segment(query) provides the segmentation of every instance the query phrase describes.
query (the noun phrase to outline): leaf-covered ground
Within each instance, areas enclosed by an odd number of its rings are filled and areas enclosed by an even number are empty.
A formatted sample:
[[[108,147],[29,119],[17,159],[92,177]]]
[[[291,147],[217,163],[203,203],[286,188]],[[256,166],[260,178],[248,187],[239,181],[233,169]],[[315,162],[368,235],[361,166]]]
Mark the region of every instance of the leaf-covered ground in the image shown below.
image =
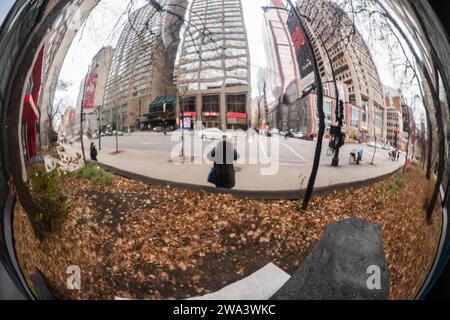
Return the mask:
[[[210,293],[253,273],[271,261],[291,275],[318,241],[327,224],[354,216],[382,225],[391,283],[391,299],[413,299],[427,276],[436,253],[441,229],[441,214],[437,210],[432,225],[427,225],[425,221],[424,205],[432,187],[419,167],[411,167],[406,174],[399,173],[384,181],[360,189],[343,191],[329,196],[314,198],[307,212],[299,212],[300,201],[265,201],[240,199],[227,195],[211,195],[149,185],[115,176],[112,186],[95,185],[74,176],[66,177],[61,184],[69,198],[70,208],[68,219],[61,229],[42,242],[35,238],[27,215],[16,205],[14,226],[17,254],[27,280],[36,267],[43,272],[60,299],[111,299],[116,296],[141,299],[181,299]],[[66,290],[67,269],[68,265],[79,265],[82,272],[82,290],[78,292]]]

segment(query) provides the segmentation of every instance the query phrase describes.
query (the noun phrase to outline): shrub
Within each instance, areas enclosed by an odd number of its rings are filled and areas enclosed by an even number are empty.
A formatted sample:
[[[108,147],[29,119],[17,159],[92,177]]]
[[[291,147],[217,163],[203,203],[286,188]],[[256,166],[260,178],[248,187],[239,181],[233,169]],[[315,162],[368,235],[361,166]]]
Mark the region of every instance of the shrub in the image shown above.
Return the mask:
[[[395,185],[399,188],[397,189],[401,189],[405,187],[405,183],[406,184],[404,179],[400,178],[399,178],[397,179],[396,179],[395,183],[394,181]]]
[[[404,179],[400,178],[397,178],[393,183],[385,185],[385,189],[392,192],[396,192],[405,187],[406,184]]]
[[[106,171],[99,167],[92,165],[88,165],[78,171],[77,172],[78,177],[84,179],[88,180],[93,183],[96,184],[111,185],[113,181],[113,174],[110,173]]]
[[[38,211],[36,216],[36,220],[40,233],[44,235],[55,230],[60,225],[64,222],[67,216],[66,195],[61,190],[58,185],[61,174],[57,169],[49,173],[44,172],[36,168],[34,168],[31,172],[29,179],[29,184],[31,196],[35,204]]]
[[[380,195],[376,200],[376,203],[377,207],[384,208],[385,206],[385,199],[384,195]]]

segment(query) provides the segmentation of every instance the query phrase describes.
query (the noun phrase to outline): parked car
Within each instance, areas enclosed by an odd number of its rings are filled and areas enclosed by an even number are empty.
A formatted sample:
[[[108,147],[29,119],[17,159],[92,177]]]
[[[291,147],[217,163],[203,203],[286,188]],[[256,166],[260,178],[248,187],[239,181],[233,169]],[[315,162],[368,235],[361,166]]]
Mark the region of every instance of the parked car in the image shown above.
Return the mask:
[[[286,139],[287,138],[295,138],[294,133],[291,131],[288,132],[284,135]]]
[[[228,139],[230,139],[232,138],[232,134],[223,132],[217,128],[210,128],[202,130],[197,135],[203,139],[219,140],[222,139],[224,135],[227,135]]]
[[[304,135],[305,134],[299,131],[295,131],[294,133],[293,131],[293,137],[297,139],[301,139]]]
[[[165,132],[164,131],[164,127],[166,132],[170,132],[175,131],[175,127],[170,125],[171,126],[165,126],[167,127],[161,126],[157,126],[153,128],[153,131],[159,133]]]
[[[117,136],[115,135],[119,136],[123,136],[125,134],[123,132],[114,130],[112,133],[112,136]]]
[[[314,141],[314,135],[309,133],[301,133],[300,138],[301,140],[310,141]]]

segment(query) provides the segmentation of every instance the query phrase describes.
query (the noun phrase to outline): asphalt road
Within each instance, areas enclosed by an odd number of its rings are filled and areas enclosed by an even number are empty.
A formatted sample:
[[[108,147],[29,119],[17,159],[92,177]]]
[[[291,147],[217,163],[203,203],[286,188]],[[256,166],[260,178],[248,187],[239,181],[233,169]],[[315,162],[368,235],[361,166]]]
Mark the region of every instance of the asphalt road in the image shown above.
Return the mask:
[[[308,164],[313,162],[316,148],[316,142],[312,142],[291,138],[285,139],[284,137],[274,138],[258,137],[261,139],[248,139],[244,137],[238,137],[234,142],[240,154],[249,154],[249,148],[255,148],[254,144],[258,144],[258,152],[260,157],[267,158],[272,158],[271,145],[272,141],[279,140],[279,146],[277,149],[279,153],[279,162],[289,164]],[[135,133],[118,137],[119,149],[124,150],[135,150],[165,152],[169,153],[181,142],[181,137],[177,136],[167,135],[160,133],[145,132],[143,133]],[[374,148],[364,145],[346,144],[341,150],[340,155],[341,161],[348,161],[350,156],[350,152],[361,148],[365,151],[363,157],[365,161],[371,160],[374,152]],[[194,145],[194,143],[201,145],[202,150],[210,150],[219,142],[210,140],[202,140],[198,137],[186,135],[185,140],[189,144]],[[102,137],[101,140],[102,147],[109,148],[116,148],[116,137]],[[388,157],[389,151],[381,149],[377,149],[375,156],[375,161],[389,161]],[[331,157],[327,156],[328,142],[329,141],[325,140],[322,149],[322,153],[321,162],[331,162]],[[98,140],[95,140],[96,145],[98,146]]]

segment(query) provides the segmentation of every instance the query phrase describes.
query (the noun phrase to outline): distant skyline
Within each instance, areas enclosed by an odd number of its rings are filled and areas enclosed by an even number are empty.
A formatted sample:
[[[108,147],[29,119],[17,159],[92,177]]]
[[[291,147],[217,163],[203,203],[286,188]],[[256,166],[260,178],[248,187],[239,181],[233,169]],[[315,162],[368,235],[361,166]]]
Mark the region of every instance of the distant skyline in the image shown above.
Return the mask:
[[[87,72],[92,59],[101,48],[108,45],[115,47],[119,37],[127,21],[126,16],[127,8],[133,11],[148,3],[146,0],[125,1],[121,0],[102,0],[86,21],[83,28],[79,31],[68,53],[60,74],[60,79],[73,83],[65,93],[57,93],[55,97],[57,99],[64,97],[67,101],[68,106],[75,106],[81,81]],[[252,87],[256,89],[258,69],[267,69],[267,65],[262,32],[263,14],[257,14],[261,7],[268,4],[270,0],[243,0],[242,2],[251,58]],[[389,86],[398,89],[399,85],[396,81],[389,62],[389,55],[378,40],[372,39],[368,45],[383,85]],[[364,39],[368,41],[370,36],[363,22],[357,19],[356,24]],[[412,95],[418,88],[412,88],[410,92],[404,91],[407,95]],[[129,8],[129,3],[133,3],[132,9]]]
[[[119,37],[127,21],[121,13],[126,12],[129,1],[117,0],[102,0],[94,10],[86,21],[83,28],[84,32],[79,32],[75,38],[71,47],[68,52],[60,74],[60,79],[71,82],[72,84],[66,93],[59,93],[55,96],[55,100],[65,97],[68,102],[69,106],[75,106],[78,95],[79,87],[89,67],[90,62],[95,55],[103,46],[108,45],[115,47]],[[255,10],[262,10],[261,6],[266,5],[270,0],[244,0],[242,2],[250,49],[252,58],[251,65],[251,74],[255,75],[252,80],[254,86],[257,87],[257,82],[256,75],[259,68],[266,68],[266,61],[262,33],[263,14],[255,14]],[[147,0],[136,0],[132,11],[136,10],[146,4]],[[189,0],[189,5],[193,1]]]

